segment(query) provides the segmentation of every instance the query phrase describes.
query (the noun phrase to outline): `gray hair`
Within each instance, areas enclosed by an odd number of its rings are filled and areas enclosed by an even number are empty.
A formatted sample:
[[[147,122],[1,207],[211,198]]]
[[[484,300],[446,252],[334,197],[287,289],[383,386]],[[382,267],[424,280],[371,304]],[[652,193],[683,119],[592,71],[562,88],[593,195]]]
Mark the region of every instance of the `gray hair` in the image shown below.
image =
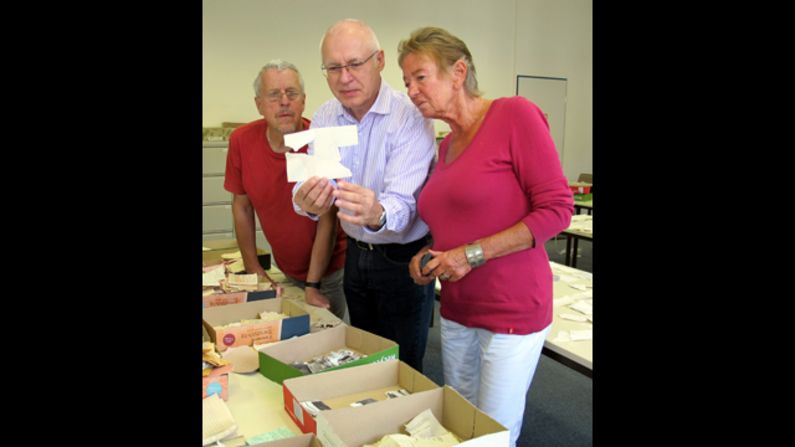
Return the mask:
[[[381,47],[376,35],[372,28],[364,22],[357,19],[347,18],[338,21],[326,30],[328,31],[322,36],[319,47],[322,55],[322,50],[325,39],[327,36],[335,31],[340,27],[353,24],[364,28],[369,36],[369,43],[372,51],[381,50]]]
[[[256,97],[260,97],[262,76],[268,70],[272,70],[283,71],[288,69],[293,71],[297,74],[302,92],[304,91],[304,82],[300,73],[296,66],[289,62],[279,59],[273,59],[267,63],[262,67],[254,81],[254,88]]]

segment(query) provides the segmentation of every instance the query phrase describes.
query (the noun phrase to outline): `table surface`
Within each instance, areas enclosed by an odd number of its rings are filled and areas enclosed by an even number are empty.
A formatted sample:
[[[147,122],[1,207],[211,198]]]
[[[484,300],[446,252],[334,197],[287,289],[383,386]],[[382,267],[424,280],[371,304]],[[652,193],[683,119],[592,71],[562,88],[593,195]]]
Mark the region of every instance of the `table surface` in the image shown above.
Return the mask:
[[[296,434],[302,433],[283,408],[283,397],[281,385],[262,376],[258,371],[248,373],[230,373],[228,384],[228,399],[226,403],[238,426],[237,436],[242,436],[246,439],[284,427]],[[274,264],[267,272],[271,279],[283,287],[282,298],[291,300],[305,309],[310,316],[311,332],[316,332],[324,329],[318,327],[318,323],[340,324],[341,320],[329,311],[324,309],[307,304],[304,299],[304,292],[298,287],[291,285],[284,275]]]
[[[230,373],[227,405],[238,426],[237,435],[248,438],[284,427],[296,434],[302,433],[283,408],[282,386],[262,376],[259,371],[249,373]],[[592,323],[565,320],[559,317],[559,313],[578,313],[567,308],[564,302],[571,301],[572,297],[584,293],[570,285],[591,286],[593,274],[555,263],[550,262],[554,274],[558,277],[553,286],[555,302],[553,324],[545,343],[545,347],[592,370],[592,341],[560,342],[553,341],[561,330],[578,330],[592,328]],[[284,286],[283,298],[290,299],[301,305],[309,312],[312,322],[320,320],[331,322],[340,320],[327,310],[307,305],[303,300],[303,292],[300,288],[288,285],[283,274],[275,266],[267,272],[271,278]],[[438,279],[436,284],[437,292],[442,288]]]
[[[558,278],[553,284],[553,323],[545,342],[545,347],[587,368],[592,370],[592,340],[572,341],[555,341],[560,331],[583,330],[592,329],[592,322],[578,322],[561,318],[559,314],[563,313],[578,314],[579,312],[568,308],[569,301],[581,299],[588,299],[585,295],[592,290],[592,273],[549,261],[553,272]],[[441,283],[437,278],[435,289],[437,294],[441,294]],[[585,292],[572,286],[572,285],[586,288]]]

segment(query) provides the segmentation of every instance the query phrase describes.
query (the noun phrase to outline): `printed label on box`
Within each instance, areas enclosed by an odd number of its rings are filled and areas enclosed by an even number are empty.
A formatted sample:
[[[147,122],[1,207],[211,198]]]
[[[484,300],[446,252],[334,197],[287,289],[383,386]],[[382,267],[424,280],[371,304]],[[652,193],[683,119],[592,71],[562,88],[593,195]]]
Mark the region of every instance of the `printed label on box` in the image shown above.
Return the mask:
[[[279,340],[281,335],[281,320],[265,321],[260,323],[248,324],[244,326],[219,329],[216,336],[220,343],[216,342],[217,350],[224,351],[227,347],[242,346],[248,346],[254,344],[264,344]]]
[[[247,296],[246,292],[237,292],[239,293],[215,294],[209,295],[203,298],[203,303],[205,308],[208,307],[222,306],[224,305],[241,303],[246,302]]]

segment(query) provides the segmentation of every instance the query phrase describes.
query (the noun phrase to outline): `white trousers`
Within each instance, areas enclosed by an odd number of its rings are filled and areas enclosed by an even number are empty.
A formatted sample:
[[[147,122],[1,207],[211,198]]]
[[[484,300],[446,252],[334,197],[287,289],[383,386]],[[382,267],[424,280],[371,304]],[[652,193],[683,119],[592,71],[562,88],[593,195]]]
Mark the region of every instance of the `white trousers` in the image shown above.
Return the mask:
[[[500,334],[483,329],[466,327],[453,321],[441,317],[442,360],[445,384],[451,386],[476,406],[510,430],[512,447],[516,445],[522,426],[526,397],[536,369],[546,336],[552,325],[538,332],[526,335]]]

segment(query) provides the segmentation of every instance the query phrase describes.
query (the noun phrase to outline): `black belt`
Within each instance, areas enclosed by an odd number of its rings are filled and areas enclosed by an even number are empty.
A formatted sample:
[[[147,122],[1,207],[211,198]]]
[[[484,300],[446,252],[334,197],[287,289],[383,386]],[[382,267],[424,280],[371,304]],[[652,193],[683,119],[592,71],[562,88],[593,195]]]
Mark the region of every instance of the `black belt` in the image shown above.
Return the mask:
[[[419,248],[418,249],[423,247],[429,243],[429,235],[420,239],[404,244],[395,243],[379,244],[370,243],[357,240],[349,236],[347,237],[349,242],[355,244],[359,249],[363,250],[372,251],[378,248],[385,249],[391,247],[404,247],[409,246],[413,244],[417,244]]]

